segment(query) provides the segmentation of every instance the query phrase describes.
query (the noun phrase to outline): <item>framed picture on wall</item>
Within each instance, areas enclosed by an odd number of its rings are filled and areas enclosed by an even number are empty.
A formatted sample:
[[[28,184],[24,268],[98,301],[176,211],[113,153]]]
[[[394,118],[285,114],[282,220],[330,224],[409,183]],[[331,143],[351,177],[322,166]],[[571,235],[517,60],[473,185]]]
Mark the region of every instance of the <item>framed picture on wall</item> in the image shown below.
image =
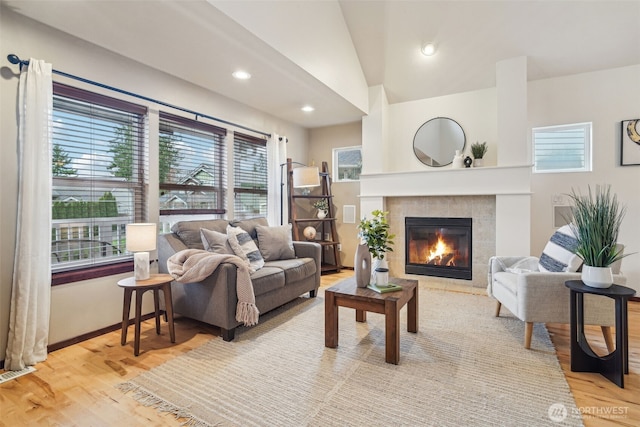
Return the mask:
[[[636,119],[632,120],[625,120],[621,122],[621,166],[634,165],[640,165],[640,119]]]

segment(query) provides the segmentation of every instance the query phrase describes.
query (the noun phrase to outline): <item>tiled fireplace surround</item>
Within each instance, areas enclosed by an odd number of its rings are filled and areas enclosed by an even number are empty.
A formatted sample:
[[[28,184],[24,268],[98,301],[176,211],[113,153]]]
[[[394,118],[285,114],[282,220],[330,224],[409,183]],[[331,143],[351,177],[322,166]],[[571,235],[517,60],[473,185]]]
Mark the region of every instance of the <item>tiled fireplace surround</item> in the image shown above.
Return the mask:
[[[474,287],[486,287],[487,261],[495,252],[495,196],[451,196],[411,197],[392,197],[387,199],[386,209],[389,213],[390,229],[396,236],[394,240],[394,252],[388,253],[387,258],[392,274],[415,278],[428,282],[433,281],[444,284],[450,283],[470,285]],[[405,217],[437,217],[472,218],[472,281],[428,276],[404,275],[405,255],[405,236],[404,225]]]
[[[366,173],[361,176],[360,200],[361,214],[366,215],[376,209],[389,211],[390,231],[395,234],[394,252],[388,254],[391,275],[398,277],[412,278],[432,285],[446,287],[450,284],[480,288],[486,287],[488,259],[494,255],[530,255],[531,186],[531,165],[463,169],[444,169],[429,171]],[[411,216],[418,217],[461,217],[472,218],[472,280],[455,279],[418,275],[408,275],[404,273],[405,253],[404,219]]]

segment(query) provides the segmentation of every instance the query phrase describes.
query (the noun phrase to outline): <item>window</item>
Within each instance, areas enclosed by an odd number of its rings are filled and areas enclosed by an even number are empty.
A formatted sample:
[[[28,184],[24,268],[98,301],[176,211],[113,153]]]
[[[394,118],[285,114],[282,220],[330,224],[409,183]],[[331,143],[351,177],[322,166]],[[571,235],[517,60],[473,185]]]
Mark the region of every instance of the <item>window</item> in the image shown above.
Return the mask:
[[[534,172],[540,173],[551,172],[582,172],[591,170],[591,123],[576,124],[533,128]]]
[[[148,170],[145,149],[145,132],[146,108],[133,104],[60,84],[54,82],[52,146],[52,228],[51,232],[53,284],[69,282],[72,275],[82,270],[82,279],[119,272],[104,266],[132,260],[126,252],[125,228],[127,223],[145,221],[145,192],[146,174]],[[124,269],[131,269],[128,263]]]
[[[267,149],[265,140],[236,132],[234,138],[234,217],[239,219],[267,215]]]
[[[159,149],[159,203],[161,215],[180,214],[224,214],[226,210],[225,200],[226,184],[226,161],[225,142],[226,130],[209,124],[161,112],[160,116]]]
[[[333,149],[333,182],[342,182],[357,181],[359,180],[362,168],[362,154],[360,145],[353,147],[346,147]]]

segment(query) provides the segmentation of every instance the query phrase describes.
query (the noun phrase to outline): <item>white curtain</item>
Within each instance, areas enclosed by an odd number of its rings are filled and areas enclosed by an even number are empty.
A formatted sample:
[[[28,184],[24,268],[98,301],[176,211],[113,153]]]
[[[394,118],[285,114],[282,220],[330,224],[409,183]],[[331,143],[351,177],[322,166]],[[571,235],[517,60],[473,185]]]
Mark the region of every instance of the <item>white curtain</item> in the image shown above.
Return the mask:
[[[50,311],[51,259],[51,210],[50,206],[52,193],[51,160],[51,132],[50,123],[52,112],[52,65],[31,58],[28,67],[22,67],[19,84],[18,107],[19,122],[18,137],[18,164],[19,178],[16,241],[8,340],[5,361],[5,370],[19,370],[45,360],[47,356]]]
[[[267,142],[268,180],[268,185],[267,218],[270,225],[275,225],[288,222],[288,203],[286,199],[286,178],[283,172],[284,168],[279,166],[286,162],[286,146],[287,138],[273,133],[271,137]],[[285,184],[284,188],[281,183]]]

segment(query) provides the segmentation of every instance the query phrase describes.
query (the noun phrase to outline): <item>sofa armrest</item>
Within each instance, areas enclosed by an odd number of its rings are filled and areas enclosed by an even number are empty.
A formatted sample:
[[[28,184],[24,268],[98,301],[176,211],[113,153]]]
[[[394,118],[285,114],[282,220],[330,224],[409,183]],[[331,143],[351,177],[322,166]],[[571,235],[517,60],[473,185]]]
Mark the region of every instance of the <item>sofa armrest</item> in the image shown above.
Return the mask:
[[[321,270],[321,266],[322,246],[319,244],[314,242],[300,241],[294,241],[293,243],[296,256],[297,257],[301,258],[305,257],[314,259],[316,266],[316,288],[320,287]]]
[[[172,233],[158,235],[157,245],[158,243],[158,269],[159,273],[168,273],[167,261],[171,256],[180,251],[188,248],[176,235]]]

